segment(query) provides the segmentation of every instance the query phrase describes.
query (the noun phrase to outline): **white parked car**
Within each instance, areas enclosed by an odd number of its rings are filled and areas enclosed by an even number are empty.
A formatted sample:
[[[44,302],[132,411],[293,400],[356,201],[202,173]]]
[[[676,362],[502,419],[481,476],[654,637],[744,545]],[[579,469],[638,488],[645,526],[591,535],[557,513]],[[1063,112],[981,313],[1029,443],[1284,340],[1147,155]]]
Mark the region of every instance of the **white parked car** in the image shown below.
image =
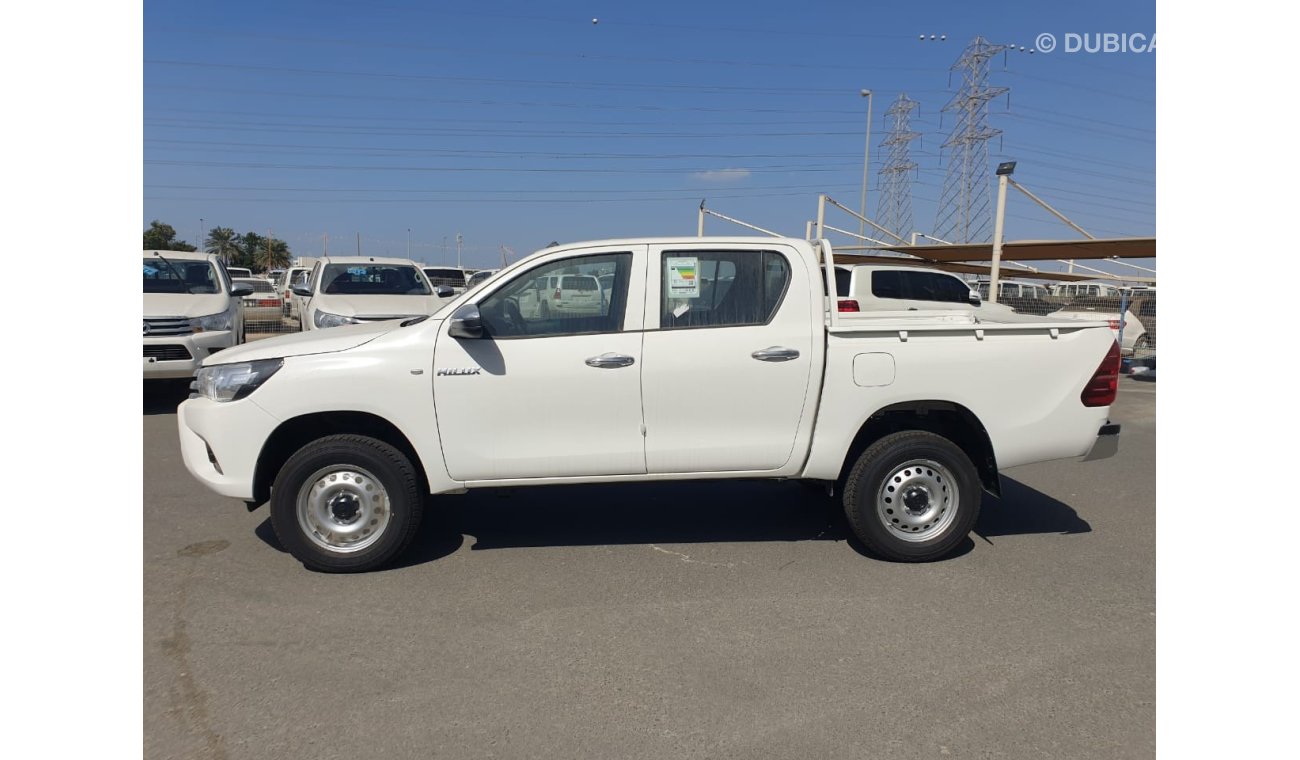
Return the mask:
[[[299,317],[300,312],[299,308],[300,302],[304,301],[303,297],[295,295],[292,289],[294,285],[305,285],[307,277],[311,270],[310,266],[292,266],[286,270],[277,286],[277,291],[282,297],[284,315],[295,319]]]
[[[219,258],[215,255],[197,252],[155,251],[143,253],[143,379],[181,379],[193,376],[203,360],[215,353],[243,342],[244,325],[241,299],[253,291],[246,286],[233,285]]]
[[[416,262],[406,259],[361,256],[321,257],[314,266],[306,284],[292,287],[293,292],[305,300],[299,305],[303,330],[313,330],[374,321],[402,320],[434,313],[454,296],[451,288],[446,286],[431,287]]]
[[[803,479],[836,487],[853,530],[873,552],[903,562],[943,557],[965,540],[978,515],[983,490],[999,491],[998,469],[1050,459],[1113,455],[1118,440],[1108,412],[1117,392],[1120,355],[1105,322],[1038,320],[1017,315],[1004,322],[942,311],[840,313],[826,293],[835,286],[818,262],[834,255],[829,246],[795,238],[632,238],[555,246],[521,260],[428,318],[354,325],[260,341],[209,360],[197,376],[197,394],[179,408],[178,427],[184,462],[193,476],[218,493],[257,505],[270,499],[271,524],[284,547],[310,568],[338,572],[362,571],[385,564],[411,543],[428,496],[491,487],[702,479]],[[520,309],[521,296],[552,276],[615,274],[609,309],[539,318]]]
[[[467,290],[476,287],[490,278],[501,270],[495,269],[483,270],[474,272],[467,280],[466,287]]]
[[[972,313],[982,318],[1010,315],[1014,313],[1010,307],[985,302],[981,294],[958,276],[944,271],[913,266],[863,265],[850,266],[840,265],[835,267],[835,273],[839,312],[869,311],[893,311],[946,310]]]
[[[536,319],[547,320],[555,316],[600,314],[608,303],[598,276],[593,274],[561,274],[538,279],[534,286],[519,294],[521,305],[527,304],[528,313]]]
[[[1121,294],[1118,287],[1107,284],[1080,282],[1078,283],[1064,283],[1053,285],[1051,289],[1051,297],[1066,301],[1070,301],[1081,298],[1094,298],[1117,297]]]
[[[1049,315],[1055,319],[1105,321],[1117,340],[1121,340],[1121,347],[1124,355],[1131,355],[1140,338],[1146,333],[1146,328],[1130,308],[1126,309],[1122,318],[1120,313],[1122,301],[1121,296],[1091,297],[1077,299]]]
[[[251,289],[251,293],[243,297],[244,324],[251,326],[256,324],[271,325],[278,329],[283,315],[283,301],[277,292],[273,283],[266,279],[255,278],[233,278],[234,285],[246,286]]]

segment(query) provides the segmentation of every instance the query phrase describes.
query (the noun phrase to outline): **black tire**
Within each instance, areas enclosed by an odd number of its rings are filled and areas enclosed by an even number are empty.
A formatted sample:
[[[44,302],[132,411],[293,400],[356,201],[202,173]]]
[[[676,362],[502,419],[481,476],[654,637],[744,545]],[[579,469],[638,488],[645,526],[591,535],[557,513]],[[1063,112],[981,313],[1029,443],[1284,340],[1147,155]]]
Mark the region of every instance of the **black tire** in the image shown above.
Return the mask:
[[[886,559],[902,562],[923,562],[939,559],[949,554],[968,536],[977,519],[983,491],[976,469],[964,452],[947,438],[925,431],[902,431],[881,438],[861,453],[845,480],[843,503],[847,518],[854,532],[867,548]],[[925,493],[914,495],[925,508],[914,513],[908,506],[908,515],[936,515],[928,526],[915,525],[918,534],[913,541],[905,538],[906,530],[888,525],[880,511],[889,507],[877,500],[896,499],[895,506],[901,507],[905,495],[895,490],[892,497],[886,489],[894,487],[890,481],[903,475],[899,468],[917,461],[939,464],[936,468],[910,466],[920,478],[922,471],[930,473],[919,488]],[[942,470],[947,470],[949,478],[942,478]],[[947,509],[954,509],[956,514],[948,515]],[[899,480],[904,486],[913,481]]]
[[[419,526],[424,502],[419,486],[420,480],[412,463],[401,451],[382,441],[359,435],[342,434],[328,436],[309,443],[289,458],[277,475],[272,490],[270,504],[272,526],[282,546],[309,569],[334,573],[366,572],[382,567],[403,552],[411,543]],[[360,468],[373,474],[388,495],[387,506],[389,514],[378,538],[364,548],[354,551],[331,551],[313,540],[299,518],[299,497],[313,475],[331,466],[348,466]]]
[[[1155,354],[1155,350],[1153,345],[1153,341],[1148,333],[1144,333],[1135,341],[1133,354],[1134,358],[1149,358]]]

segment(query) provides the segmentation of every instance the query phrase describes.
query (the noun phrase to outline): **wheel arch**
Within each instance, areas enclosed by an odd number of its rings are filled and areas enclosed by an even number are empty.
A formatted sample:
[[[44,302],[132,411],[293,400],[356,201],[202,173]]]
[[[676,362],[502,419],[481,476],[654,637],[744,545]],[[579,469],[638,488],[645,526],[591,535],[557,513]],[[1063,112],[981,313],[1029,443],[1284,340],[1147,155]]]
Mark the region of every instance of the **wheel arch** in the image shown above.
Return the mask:
[[[965,452],[977,470],[982,486],[995,495],[1001,495],[995,453],[986,428],[976,415],[966,407],[954,402],[934,400],[916,400],[896,403],[877,410],[862,424],[846,452],[840,470],[840,481],[845,477],[860,454],[874,442],[887,435],[908,430],[921,430],[939,435],[951,441]]]
[[[250,509],[269,500],[271,486],[280,470],[290,457],[308,443],[328,435],[341,434],[362,435],[380,440],[400,450],[411,462],[420,480],[420,486],[425,494],[429,490],[426,473],[418,452],[404,433],[390,421],[374,413],[357,411],[328,411],[300,415],[284,421],[272,432],[263,445],[254,470],[253,497]]]

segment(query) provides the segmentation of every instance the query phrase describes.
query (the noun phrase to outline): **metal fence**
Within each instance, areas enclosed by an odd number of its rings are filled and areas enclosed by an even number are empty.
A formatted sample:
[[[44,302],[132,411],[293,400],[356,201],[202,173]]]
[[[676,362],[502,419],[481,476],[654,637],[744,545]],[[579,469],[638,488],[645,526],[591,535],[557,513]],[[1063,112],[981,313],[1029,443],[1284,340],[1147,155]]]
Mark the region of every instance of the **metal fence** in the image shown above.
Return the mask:
[[[1000,287],[999,303],[1011,308],[1017,313],[1071,320],[1107,321],[1120,344],[1123,355],[1132,359],[1134,365],[1140,363],[1153,364],[1157,343],[1157,308],[1155,288],[1123,288],[1107,284],[1077,283],[1050,286],[1037,283],[1004,281]],[[970,283],[988,301],[988,284]]]

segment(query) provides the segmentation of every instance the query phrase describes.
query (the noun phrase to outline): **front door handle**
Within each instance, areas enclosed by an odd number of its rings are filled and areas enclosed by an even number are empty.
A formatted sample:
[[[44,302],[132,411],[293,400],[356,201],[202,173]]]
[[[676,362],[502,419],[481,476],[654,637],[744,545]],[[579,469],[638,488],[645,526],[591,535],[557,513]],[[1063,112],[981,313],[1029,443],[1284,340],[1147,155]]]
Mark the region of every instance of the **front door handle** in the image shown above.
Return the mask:
[[[800,354],[797,350],[778,346],[773,346],[765,349],[755,351],[750,355],[756,360],[772,362],[781,362],[790,361],[798,358]]]
[[[625,355],[609,352],[585,359],[585,362],[588,366],[598,368],[619,368],[633,365],[635,361],[632,356]]]

